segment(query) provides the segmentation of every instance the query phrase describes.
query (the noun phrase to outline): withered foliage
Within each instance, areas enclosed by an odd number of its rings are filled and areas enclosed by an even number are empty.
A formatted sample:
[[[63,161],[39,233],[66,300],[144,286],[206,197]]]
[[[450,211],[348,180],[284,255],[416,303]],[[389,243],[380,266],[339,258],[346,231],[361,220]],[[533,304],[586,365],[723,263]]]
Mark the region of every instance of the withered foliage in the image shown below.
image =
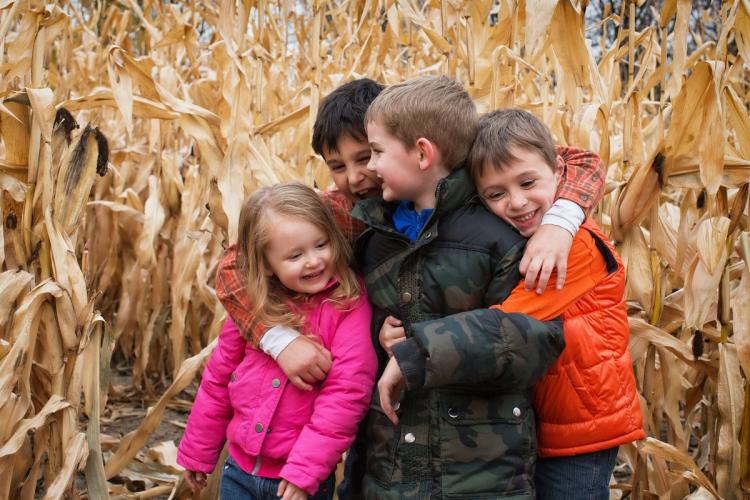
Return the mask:
[[[689,0],[665,0],[652,25],[637,31],[632,19],[651,2],[621,2],[623,8],[595,21],[615,30],[616,41],[599,40],[594,51],[585,31],[585,3],[571,0],[523,1],[405,0],[135,2],[0,0],[0,486],[0,498],[76,497],[75,471],[82,470],[90,499],[126,494],[121,476],[141,478],[146,498],[164,494],[185,497],[171,442],[147,449],[146,443],[177,394],[195,380],[225,317],[211,283],[224,247],[235,239],[241,200],[259,186],[295,178],[322,188],[330,184],[325,165],[310,150],[310,132],[320,98],[342,82],[364,75],[389,84],[422,74],[448,74],[463,80],[482,111],[515,105],[536,113],[550,126],[558,142],[596,150],[607,166],[607,194],[594,215],[615,241],[627,266],[632,353],[649,439],[620,449],[621,468],[630,468],[612,487],[613,496],[680,498],[741,497],[750,485],[750,391],[750,239],[748,235],[748,181],[750,177],[750,13],[747,1],[721,2],[718,40],[706,42],[688,21],[699,18]],[[132,365],[132,390],[156,402],[137,429],[120,440],[100,433],[99,423],[114,390],[109,381],[112,356]],[[202,497],[215,496],[215,481]]]

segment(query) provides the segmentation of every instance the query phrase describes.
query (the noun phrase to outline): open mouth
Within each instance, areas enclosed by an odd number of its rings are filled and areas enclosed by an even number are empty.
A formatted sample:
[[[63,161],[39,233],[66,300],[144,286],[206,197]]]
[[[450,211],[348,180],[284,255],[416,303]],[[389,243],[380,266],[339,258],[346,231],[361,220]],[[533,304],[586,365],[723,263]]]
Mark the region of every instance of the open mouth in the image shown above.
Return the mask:
[[[314,280],[321,277],[324,273],[326,269],[322,269],[322,270],[316,272],[303,275],[302,278],[304,280]]]
[[[519,216],[512,217],[512,220],[516,223],[523,225],[533,220],[536,215],[538,211],[539,210],[535,210],[530,212],[529,212]]]
[[[359,199],[366,199],[374,197],[380,195],[380,188],[369,188],[361,190],[357,191],[354,191],[354,195]]]

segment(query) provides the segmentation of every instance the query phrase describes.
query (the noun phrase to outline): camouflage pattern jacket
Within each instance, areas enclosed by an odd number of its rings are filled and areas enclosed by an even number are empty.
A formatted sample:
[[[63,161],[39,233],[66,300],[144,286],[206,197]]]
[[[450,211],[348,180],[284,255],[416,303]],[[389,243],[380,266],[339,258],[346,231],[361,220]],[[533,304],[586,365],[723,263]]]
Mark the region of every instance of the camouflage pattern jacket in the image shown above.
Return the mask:
[[[515,230],[486,210],[479,201],[466,169],[460,169],[441,181],[437,188],[435,211],[414,243],[394,230],[390,219],[396,204],[377,200],[367,200],[357,205],[352,215],[369,225],[357,243],[357,252],[374,313],[372,331],[381,373],[388,358],[376,339],[385,317],[390,314],[404,321],[408,339],[393,348],[409,388],[400,402],[398,427],[393,425],[382,412],[376,390],[358,442],[366,448],[362,487],[365,498],[382,500],[408,498],[423,499],[534,498],[533,477],[536,454],[535,419],[531,405],[532,387],[565,347],[560,321],[540,322],[522,314],[511,314],[486,307],[503,302],[520,280],[518,268],[526,242]]]

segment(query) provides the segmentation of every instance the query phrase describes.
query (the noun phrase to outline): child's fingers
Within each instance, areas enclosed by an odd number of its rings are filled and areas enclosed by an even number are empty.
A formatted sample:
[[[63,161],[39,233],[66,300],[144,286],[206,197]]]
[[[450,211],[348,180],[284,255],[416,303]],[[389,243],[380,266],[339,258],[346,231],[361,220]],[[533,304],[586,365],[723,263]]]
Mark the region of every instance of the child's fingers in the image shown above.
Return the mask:
[[[294,377],[290,378],[290,382],[296,387],[301,390],[307,391],[311,391],[313,389],[312,385],[311,385],[307,383],[299,376],[292,376]]]
[[[391,400],[391,391],[389,387],[388,389],[380,391],[380,403],[385,415],[394,423],[394,425],[398,424],[398,418],[394,410]]]
[[[525,280],[525,289],[528,291],[534,290],[538,275],[541,269],[542,265],[542,259],[539,257],[534,257],[529,264],[526,271]]]
[[[282,497],[287,489],[288,481],[284,479],[282,479],[278,486],[276,495]]]
[[[562,259],[557,265],[557,274],[556,289],[562,289],[564,285],[566,279],[567,267],[567,259]]]
[[[554,261],[550,260],[545,261],[540,272],[537,286],[536,291],[537,294],[542,294],[546,288],[550,277],[554,269],[555,265]]]

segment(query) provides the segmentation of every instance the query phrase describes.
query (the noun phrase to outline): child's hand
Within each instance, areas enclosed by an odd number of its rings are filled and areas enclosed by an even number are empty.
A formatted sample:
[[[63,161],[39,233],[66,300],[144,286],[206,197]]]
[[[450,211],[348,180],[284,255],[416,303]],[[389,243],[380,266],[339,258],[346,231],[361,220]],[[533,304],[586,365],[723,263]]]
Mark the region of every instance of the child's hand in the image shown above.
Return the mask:
[[[398,419],[394,407],[394,401],[398,404],[399,397],[404,384],[404,380],[403,375],[395,357],[391,357],[387,364],[383,373],[377,384],[377,387],[379,392],[380,404],[385,414],[394,424],[398,424]]]
[[[306,491],[296,486],[292,483],[286,480],[287,479],[282,479],[279,485],[277,492],[277,496],[281,497],[281,500],[308,500],[308,495]]]
[[[206,486],[207,482],[207,477],[206,473],[198,471],[191,471],[187,470],[183,472],[183,477],[187,482],[189,486],[193,492],[198,492]]]
[[[388,353],[389,356],[392,355],[392,346],[397,343],[405,340],[405,331],[400,320],[394,317],[389,315],[385,320],[381,328],[379,336],[379,341],[384,350]]]
[[[301,335],[295,339],[285,348],[281,352],[276,359],[277,363],[293,385],[302,390],[312,390],[312,384],[324,380],[331,367],[332,360],[330,352],[317,342],[305,336]]]
[[[550,224],[545,224],[540,226],[528,241],[525,252],[520,264],[520,272],[525,275],[525,290],[530,291],[536,289],[536,293],[541,294],[545,289],[553,270],[557,270],[556,288],[561,289],[565,283],[567,268],[567,261],[573,238],[569,232],[561,227]]]

